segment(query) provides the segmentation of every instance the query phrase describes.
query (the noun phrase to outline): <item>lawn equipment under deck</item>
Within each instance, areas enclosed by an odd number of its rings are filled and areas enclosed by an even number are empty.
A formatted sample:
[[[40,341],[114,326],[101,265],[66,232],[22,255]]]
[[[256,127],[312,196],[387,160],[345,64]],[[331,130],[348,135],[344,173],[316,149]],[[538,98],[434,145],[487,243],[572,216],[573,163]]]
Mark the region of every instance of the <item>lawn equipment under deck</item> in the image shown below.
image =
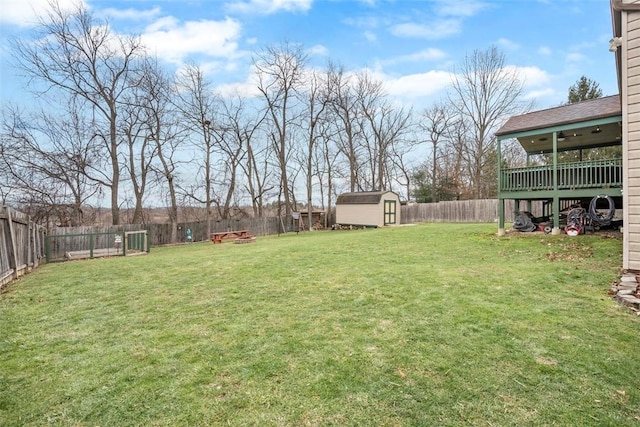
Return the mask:
[[[598,195],[593,197],[589,204],[589,208],[585,209],[580,203],[571,205],[566,209],[560,212],[559,224],[565,229],[566,234],[574,236],[607,228],[616,228],[622,225],[622,221],[614,221],[613,218],[615,214],[615,203],[612,197],[605,195]],[[525,232],[538,231],[543,231],[548,234],[552,231],[552,218],[547,216],[543,217],[535,217],[529,212],[521,212],[516,212],[513,228],[517,230]],[[608,203],[607,207],[598,206],[600,200],[604,200]]]

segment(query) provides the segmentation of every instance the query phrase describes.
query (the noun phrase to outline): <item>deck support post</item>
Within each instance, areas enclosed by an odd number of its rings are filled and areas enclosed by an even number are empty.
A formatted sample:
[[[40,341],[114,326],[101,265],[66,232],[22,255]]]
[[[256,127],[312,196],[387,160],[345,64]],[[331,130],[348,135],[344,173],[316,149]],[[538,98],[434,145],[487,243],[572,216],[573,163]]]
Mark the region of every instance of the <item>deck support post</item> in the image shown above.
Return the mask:
[[[560,234],[559,219],[560,203],[560,199],[558,193],[558,132],[554,130],[553,135],[553,152],[552,156],[553,166],[553,202],[552,206],[553,214],[553,222],[552,235],[556,235]]]
[[[553,199],[552,207],[553,213],[553,222],[552,235],[559,235],[560,233],[560,228],[559,224],[560,216],[560,203],[559,196],[555,195]]]
[[[503,236],[506,234],[505,229],[504,210],[505,212],[505,203],[504,199],[500,198],[498,200],[498,219],[499,221],[498,236]]]
[[[499,225],[498,232],[498,236],[505,236],[504,215],[504,199],[499,197],[498,198],[498,221]],[[500,194],[500,190],[502,187],[502,180],[501,165],[502,161],[501,148],[501,139],[499,136],[497,139],[497,165],[498,187],[498,195]]]

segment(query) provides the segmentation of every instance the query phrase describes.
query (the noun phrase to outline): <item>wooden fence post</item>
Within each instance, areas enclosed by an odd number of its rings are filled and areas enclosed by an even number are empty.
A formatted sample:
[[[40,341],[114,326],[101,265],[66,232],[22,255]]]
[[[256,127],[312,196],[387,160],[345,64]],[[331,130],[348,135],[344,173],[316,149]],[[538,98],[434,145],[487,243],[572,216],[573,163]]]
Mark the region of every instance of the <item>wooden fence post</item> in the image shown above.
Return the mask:
[[[33,245],[32,240],[33,232],[32,234],[33,224],[31,220],[31,216],[28,216],[27,219],[26,231],[27,237],[27,253],[26,251],[27,256],[26,263],[27,266],[25,271],[30,272],[33,268],[33,250],[32,252]]]
[[[33,269],[37,268],[39,264],[40,251],[39,236],[39,229],[38,224],[34,223],[33,224],[33,231],[32,229],[33,237]]]
[[[16,279],[18,278],[18,256],[16,248],[16,244],[15,240],[16,238],[16,234],[13,225],[12,217],[10,208],[7,206],[5,206],[5,210],[7,217],[9,229],[9,238],[11,243],[12,257],[10,255],[9,260],[10,268],[13,267],[13,278]]]

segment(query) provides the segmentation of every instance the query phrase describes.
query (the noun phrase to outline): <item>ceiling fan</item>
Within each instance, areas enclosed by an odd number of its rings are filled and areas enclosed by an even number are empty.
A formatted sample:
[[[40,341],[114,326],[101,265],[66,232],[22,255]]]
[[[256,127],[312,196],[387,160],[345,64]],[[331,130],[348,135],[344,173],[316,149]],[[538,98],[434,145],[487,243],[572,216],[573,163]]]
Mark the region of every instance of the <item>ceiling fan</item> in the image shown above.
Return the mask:
[[[573,137],[578,137],[583,135],[578,133],[573,132],[563,133],[565,132],[561,131],[557,134],[557,140],[559,141],[563,141],[568,138]]]

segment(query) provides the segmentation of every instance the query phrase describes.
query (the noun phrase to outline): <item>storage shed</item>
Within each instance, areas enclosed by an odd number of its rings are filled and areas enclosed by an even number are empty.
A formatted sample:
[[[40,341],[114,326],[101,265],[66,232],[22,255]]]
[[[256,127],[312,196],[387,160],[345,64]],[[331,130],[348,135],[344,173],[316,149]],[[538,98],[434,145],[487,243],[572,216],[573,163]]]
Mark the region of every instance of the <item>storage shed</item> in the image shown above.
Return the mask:
[[[359,192],[345,193],[338,196],[336,204],[336,223],[340,225],[348,225],[374,227],[379,227],[400,224],[400,203],[399,196],[395,193],[391,191],[374,191],[372,192]]]

